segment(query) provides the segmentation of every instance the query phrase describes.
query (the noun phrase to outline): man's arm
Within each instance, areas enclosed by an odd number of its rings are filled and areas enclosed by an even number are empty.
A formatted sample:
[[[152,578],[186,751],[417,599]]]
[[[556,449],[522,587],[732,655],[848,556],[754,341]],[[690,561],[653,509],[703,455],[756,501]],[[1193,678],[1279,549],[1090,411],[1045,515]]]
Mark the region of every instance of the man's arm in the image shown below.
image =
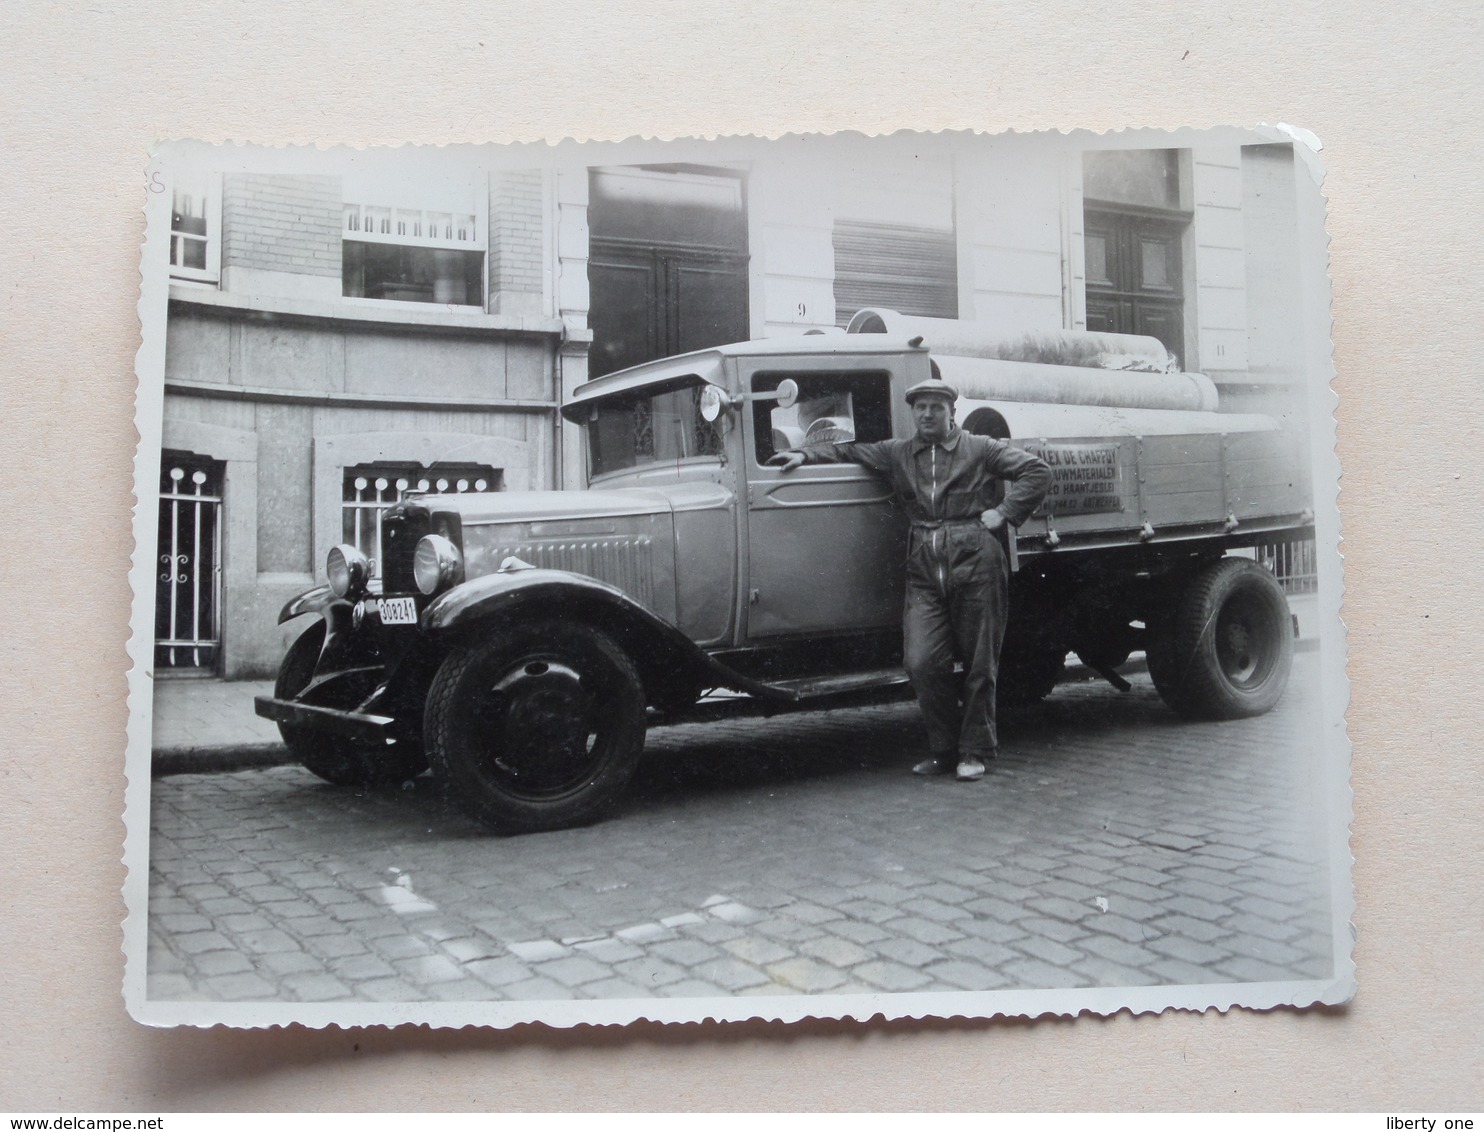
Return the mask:
[[[777,453],[766,462],[771,466],[776,466],[786,473],[806,463],[856,463],[879,475],[890,471],[892,440],[878,442],[856,442],[819,444]]]
[[[988,454],[991,470],[1000,478],[1012,481],[1006,495],[996,507],[985,513],[984,522],[991,529],[997,529],[1000,524],[991,518],[997,511],[1004,521],[1017,528],[1033,513],[1043,500],[1051,482],[1050,467],[1036,455],[996,440]]]

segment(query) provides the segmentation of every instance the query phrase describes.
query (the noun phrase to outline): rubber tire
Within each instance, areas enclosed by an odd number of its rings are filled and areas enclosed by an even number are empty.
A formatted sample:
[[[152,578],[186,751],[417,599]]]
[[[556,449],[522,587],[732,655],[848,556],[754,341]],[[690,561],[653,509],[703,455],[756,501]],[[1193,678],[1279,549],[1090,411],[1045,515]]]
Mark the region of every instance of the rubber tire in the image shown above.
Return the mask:
[[[1176,713],[1196,719],[1238,719],[1263,714],[1278,704],[1291,672],[1293,652],[1292,622],[1285,593],[1270,571],[1252,559],[1227,556],[1197,571],[1181,590],[1172,608],[1154,620],[1147,653],[1150,674],[1162,698]]]
[[[310,772],[333,785],[352,787],[370,787],[400,784],[416,777],[428,768],[427,759],[413,747],[398,745],[375,748],[321,730],[279,722],[279,731],[292,756]],[[281,664],[274,691],[275,699],[296,699],[313,678],[326,635],[326,624],[320,619],[294,641]],[[348,707],[353,705],[320,704],[324,706]]]
[[[423,722],[430,762],[454,798],[476,819],[500,834],[556,829],[592,821],[612,806],[631,780],[645,743],[645,698],[642,683],[630,658],[606,634],[581,623],[549,622],[514,626],[490,640],[457,647],[446,657],[430,687]],[[574,720],[572,710],[581,707],[582,719]]]

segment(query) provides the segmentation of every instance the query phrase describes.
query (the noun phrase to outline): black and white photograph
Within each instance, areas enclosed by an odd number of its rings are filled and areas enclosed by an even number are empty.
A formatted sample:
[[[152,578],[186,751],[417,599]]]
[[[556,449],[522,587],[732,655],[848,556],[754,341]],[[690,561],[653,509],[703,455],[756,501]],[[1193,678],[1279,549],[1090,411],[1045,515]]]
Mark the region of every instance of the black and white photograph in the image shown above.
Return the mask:
[[[1313,136],[1284,127],[1103,133],[910,133],[363,149],[162,143],[148,168],[141,278],[124,942],[127,1009],[149,1025],[482,1025],[1026,1016],[1343,1004],[1353,996],[1349,766],[1323,172]]]

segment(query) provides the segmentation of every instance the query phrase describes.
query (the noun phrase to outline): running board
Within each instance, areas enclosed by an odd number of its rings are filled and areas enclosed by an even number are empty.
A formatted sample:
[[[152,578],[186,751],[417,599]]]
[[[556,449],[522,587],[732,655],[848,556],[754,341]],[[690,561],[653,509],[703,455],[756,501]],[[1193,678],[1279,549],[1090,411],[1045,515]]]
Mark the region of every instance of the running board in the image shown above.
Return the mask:
[[[908,677],[903,668],[896,666],[886,668],[822,677],[815,677],[769,682],[772,687],[788,691],[800,699],[811,699],[849,693],[866,689],[877,689],[908,684]]]
[[[749,715],[771,715],[793,711],[812,710],[906,697],[910,687],[906,673],[900,666],[828,676],[766,682],[765,688],[774,695],[766,700],[752,695],[722,690],[711,693],[679,712],[653,713],[651,722],[659,724],[698,722]]]

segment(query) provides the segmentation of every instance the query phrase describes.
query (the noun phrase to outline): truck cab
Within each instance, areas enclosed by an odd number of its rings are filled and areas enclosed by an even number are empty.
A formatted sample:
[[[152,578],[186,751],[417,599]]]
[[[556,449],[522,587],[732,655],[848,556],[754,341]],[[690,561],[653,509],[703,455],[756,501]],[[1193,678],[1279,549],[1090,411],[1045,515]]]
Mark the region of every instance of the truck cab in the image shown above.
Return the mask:
[[[904,543],[904,525],[883,485],[854,465],[813,466],[787,476],[766,463],[777,451],[823,440],[879,440],[911,430],[900,394],[927,371],[927,352],[833,334],[701,352],[612,375],[584,386],[563,413],[586,428],[592,491],[657,490],[675,502],[675,621],[695,642],[711,649],[738,649],[889,626],[900,616],[901,579],[891,580]],[[836,548],[829,561],[804,562],[797,551],[803,545]],[[778,390],[792,381],[793,393],[780,404]],[[717,407],[708,413],[702,402],[709,396]]]

